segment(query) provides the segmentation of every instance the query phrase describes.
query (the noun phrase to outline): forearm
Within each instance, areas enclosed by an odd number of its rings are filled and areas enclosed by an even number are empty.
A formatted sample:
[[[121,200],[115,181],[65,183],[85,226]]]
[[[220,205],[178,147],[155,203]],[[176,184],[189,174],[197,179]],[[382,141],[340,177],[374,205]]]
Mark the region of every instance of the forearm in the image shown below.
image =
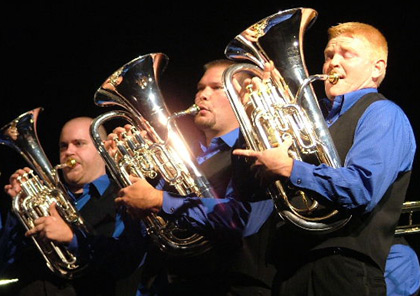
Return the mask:
[[[295,160],[290,180],[293,185],[315,191],[325,198],[340,206],[349,209],[359,208],[369,212],[377,205],[390,186],[398,177],[402,173],[411,170],[416,145],[412,131],[407,119],[397,106],[388,101],[379,101],[372,104],[365,112],[358,122],[352,145],[345,158],[343,167],[336,169],[323,165],[315,166]]]
[[[182,197],[178,195],[167,192],[165,192],[163,202],[162,212],[181,219],[180,221],[188,224],[188,227],[191,227],[200,231],[214,231],[242,233],[247,222],[251,208],[249,204],[247,203],[240,202],[232,198],[223,198],[219,199],[213,198],[203,198],[192,196],[186,197]]]

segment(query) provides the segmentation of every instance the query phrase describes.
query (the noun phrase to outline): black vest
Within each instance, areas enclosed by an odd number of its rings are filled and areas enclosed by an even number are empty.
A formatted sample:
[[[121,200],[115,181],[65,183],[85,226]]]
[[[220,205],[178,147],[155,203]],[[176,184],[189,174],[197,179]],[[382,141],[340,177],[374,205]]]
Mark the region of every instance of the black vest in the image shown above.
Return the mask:
[[[322,243],[319,247],[338,246],[349,248],[357,251],[368,256],[384,271],[387,256],[393,240],[395,228],[399,220],[402,204],[405,198],[406,191],[409,183],[411,172],[407,172],[399,175],[396,181],[390,186],[381,200],[372,212],[364,215],[354,215],[346,227],[334,234],[332,238]],[[381,94],[371,93],[364,96],[331,127],[330,131],[341,159],[344,159],[352,144],[358,120],[362,115],[369,105],[376,101],[386,99]]]
[[[410,177],[411,172],[407,172],[399,175],[394,183],[390,185],[382,199],[372,212],[365,214],[354,214],[349,222],[344,227],[329,234],[318,235],[306,232],[301,232],[292,226],[288,225],[279,229],[279,233],[277,237],[278,241],[276,245],[279,254],[289,254],[285,257],[277,254],[274,258],[276,263],[280,269],[284,266],[285,262],[292,264],[293,260],[310,260],[311,256],[311,251],[323,249],[331,247],[340,247],[353,250],[361,254],[376,264],[384,271],[387,256],[394,237],[394,230],[399,219],[402,204],[404,200]],[[357,102],[330,127],[330,131],[339,155],[342,160],[344,160],[353,142],[356,127],[359,120],[366,108],[376,101],[385,99],[382,95],[375,93],[371,93],[366,95]],[[287,242],[291,242],[286,246],[282,246],[282,242]]]
[[[90,231],[91,235],[98,236],[111,237],[115,229],[116,213],[116,208],[114,200],[116,198],[119,188],[113,180],[105,191],[101,196],[93,185],[89,188],[91,196],[89,200],[80,211],[80,213],[84,219]],[[111,277],[109,273],[104,270],[99,266],[89,264],[89,267],[84,272],[82,276],[74,279],[72,283],[77,295],[116,295],[116,286],[117,280]]]
[[[161,252],[155,244],[150,245],[146,262],[142,268],[142,283],[157,295],[183,295],[187,296],[191,295],[225,295],[227,288],[226,277],[226,273],[230,263],[230,254],[238,245],[237,240],[232,240],[232,244],[229,242],[225,244],[216,244],[208,251],[203,254],[192,256],[172,255]],[[227,185],[231,177],[231,150],[228,146],[224,149],[201,164],[200,169],[206,177],[211,185],[217,196],[224,197]]]
[[[226,190],[232,175],[231,160],[231,155],[232,149],[227,145],[223,145],[222,150],[210,158],[203,162],[200,166],[201,170],[208,180],[216,194],[220,199],[225,197]]]
[[[110,237],[112,236],[115,227],[116,207],[114,201],[117,195],[119,188],[112,179],[110,184],[102,196],[99,193],[92,184],[90,190],[91,198],[80,211],[81,216],[82,216],[88,225],[91,230],[94,234],[98,234]]]
[[[268,267],[266,252],[270,230],[273,226],[271,218],[261,229],[259,233],[243,239],[239,237],[219,242],[209,251],[202,255],[190,257],[172,257],[157,250],[154,246],[148,254],[149,259],[143,269],[143,282],[146,286],[153,287],[150,283],[157,276],[157,291],[154,291],[159,295],[181,295],[185,296],[200,295],[216,296],[233,295],[251,296],[258,295],[270,296],[271,281],[274,274],[274,266]],[[236,166],[236,162],[232,164],[232,149],[226,145],[223,150],[201,164],[200,168],[209,181],[218,197],[224,198],[228,184],[232,177],[233,169],[242,171],[242,167]],[[163,282],[169,278],[169,284],[162,291],[158,282]],[[160,265],[167,269],[163,274],[155,275],[160,272],[155,268]]]
[[[256,295],[265,296],[271,295],[271,287],[275,272],[275,268],[270,261],[269,252],[276,225],[281,218],[274,210],[261,227],[257,233],[243,238],[242,245],[232,256],[232,262],[229,271],[230,289],[234,295],[247,295],[252,296]],[[266,187],[254,176],[259,174],[253,169],[253,162],[244,157],[232,156],[232,174],[233,186],[235,193],[235,197],[244,202],[257,202],[262,200],[271,199],[266,193]],[[238,140],[234,148],[246,148],[245,141],[241,133]]]

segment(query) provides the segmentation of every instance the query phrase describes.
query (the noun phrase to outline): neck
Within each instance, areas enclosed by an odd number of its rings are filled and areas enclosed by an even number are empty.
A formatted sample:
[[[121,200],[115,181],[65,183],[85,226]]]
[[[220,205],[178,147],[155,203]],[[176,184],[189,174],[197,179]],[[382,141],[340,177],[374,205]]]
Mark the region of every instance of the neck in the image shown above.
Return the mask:
[[[205,135],[205,143],[207,147],[209,146],[213,138],[218,137],[219,136],[215,133],[206,132],[204,133]]]
[[[83,192],[83,186],[75,185],[77,186],[68,185],[69,190],[73,193],[76,194],[84,193]]]

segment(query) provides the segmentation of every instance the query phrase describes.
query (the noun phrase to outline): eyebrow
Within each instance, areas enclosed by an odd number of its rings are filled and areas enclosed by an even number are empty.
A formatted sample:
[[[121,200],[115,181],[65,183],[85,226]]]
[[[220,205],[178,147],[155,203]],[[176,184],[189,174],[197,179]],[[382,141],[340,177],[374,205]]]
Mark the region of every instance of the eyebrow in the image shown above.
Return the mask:
[[[77,139],[73,139],[69,141],[61,141],[58,143],[62,144],[65,144],[75,142],[88,142],[88,139],[82,138],[75,138]]]

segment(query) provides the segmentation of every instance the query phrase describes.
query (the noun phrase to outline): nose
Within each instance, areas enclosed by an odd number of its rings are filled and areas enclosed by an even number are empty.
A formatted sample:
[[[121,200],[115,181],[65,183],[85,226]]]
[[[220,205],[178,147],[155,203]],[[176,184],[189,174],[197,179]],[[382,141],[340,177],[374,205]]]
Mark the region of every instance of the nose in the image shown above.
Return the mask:
[[[62,153],[67,156],[72,155],[75,153],[75,147],[74,145],[70,143],[66,148],[67,149],[62,150]]]
[[[323,70],[324,73],[328,73],[332,71],[334,69],[338,67],[339,67],[340,63],[340,58],[336,55],[334,55],[334,56],[324,63]]]
[[[330,65],[333,67],[335,67],[339,65],[341,61],[341,59],[340,55],[336,54],[330,59]]]
[[[203,89],[198,91],[196,94],[195,99],[195,103],[199,103],[201,101],[206,101],[210,99],[210,93],[208,89],[210,89],[207,87]]]

